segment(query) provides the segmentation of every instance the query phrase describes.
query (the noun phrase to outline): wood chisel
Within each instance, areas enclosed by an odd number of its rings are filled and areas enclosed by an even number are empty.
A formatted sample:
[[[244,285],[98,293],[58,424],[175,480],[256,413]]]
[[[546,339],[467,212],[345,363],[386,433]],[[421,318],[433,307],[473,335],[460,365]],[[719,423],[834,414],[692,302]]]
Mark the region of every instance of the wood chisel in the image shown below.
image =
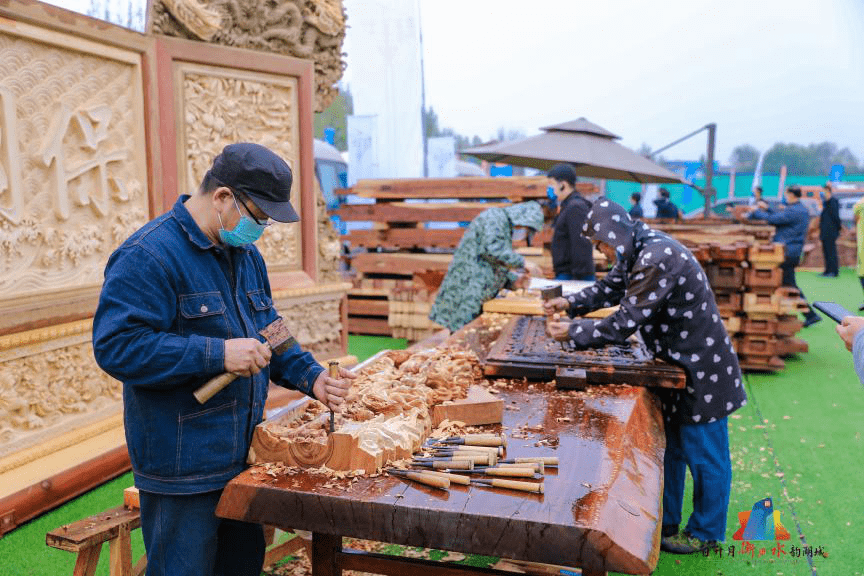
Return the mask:
[[[530,463],[541,463],[549,467],[557,467],[559,461],[558,457],[518,457],[516,458],[499,460],[499,463],[509,464]]]
[[[473,461],[469,460],[436,460],[432,461],[412,461],[412,465],[422,467],[431,468],[437,470],[473,470],[474,466]]]
[[[457,474],[439,471],[429,470],[425,470],[421,472],[429,475],[433,475],[448,479],[451,484],[470,485],[470,477]]]
[[[339,379],[340,375],[339,362],[337,361],[331,361],[328,363],[329,371],[329,376],[334,379]],[[333,433],[335,429],[335,415],[332,407],[329,411],[329,433]]]
[[[544,486],[543,482],[538,483],[501,479],[475,479],[471,478],[471,483],[499,488],[506,488],[516,490],[544,494]]]
[[[506,447],[507,444],[505,435],[489,434],[465,434],[467,435],[432,440],[437,443],[463,445],[486,446],[502,446]]]
[[[421,471],[413,471],[393,469],[387,469],[388,474],[399,477],[408,479],[429,486],[445,490],[449,489],[450,483],[449,479]]]

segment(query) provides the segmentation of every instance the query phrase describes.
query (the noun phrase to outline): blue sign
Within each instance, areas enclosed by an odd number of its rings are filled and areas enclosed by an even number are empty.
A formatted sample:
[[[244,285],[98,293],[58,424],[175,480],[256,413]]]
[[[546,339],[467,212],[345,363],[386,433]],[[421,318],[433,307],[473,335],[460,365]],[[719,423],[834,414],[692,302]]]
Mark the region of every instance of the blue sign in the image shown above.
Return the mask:
[[[510,165],[490,165],[490,177],[513,177],[513,167]]]
[[[335,141],[335,128],[331,127],[325,127],[324,130],[324,139],[329,145],[334,145]]]
[[[829,178],[831,182],[837,182],[841,181],[844,175],[845,171],[845,166],[838,164],[836,164],[831,167],[830,172],[830,178]]]

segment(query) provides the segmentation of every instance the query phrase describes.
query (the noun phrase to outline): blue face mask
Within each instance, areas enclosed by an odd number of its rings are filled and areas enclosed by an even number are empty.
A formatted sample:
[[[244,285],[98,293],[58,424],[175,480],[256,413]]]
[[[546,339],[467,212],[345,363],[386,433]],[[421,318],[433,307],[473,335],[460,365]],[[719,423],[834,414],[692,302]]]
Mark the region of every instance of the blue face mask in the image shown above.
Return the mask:
[[[238,247],[254,243],[260,238],[268,224],[258,224],[253,219],[248,216],[243,215],[240,211],[235,199],[235,207],[242,216],[233,230],[226,230],[222,224],[221,217],[217,211],[217,213],[220,223],[220,229],[219,233],[221,241],[228,245]]]

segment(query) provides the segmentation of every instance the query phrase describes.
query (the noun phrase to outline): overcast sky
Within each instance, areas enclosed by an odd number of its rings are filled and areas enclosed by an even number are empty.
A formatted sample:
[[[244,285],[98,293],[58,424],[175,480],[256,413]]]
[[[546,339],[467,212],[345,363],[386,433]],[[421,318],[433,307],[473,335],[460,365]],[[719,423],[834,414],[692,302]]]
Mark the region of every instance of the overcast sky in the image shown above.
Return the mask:
[[[621,136],[624,145],[637,149],[643,142],[656,149],[711,122],[717,123],[717,159],[726,163],[734,146],[748,142],[763,151],[778,141],[806,144],[828,140],[850,148],[859,160],[864,160],[864,2],[857,0],[724,0],[718,3],[693,0],[589,0],[420,0],[427,104],[433,106],[443,126],[469,136],[493,137],[499,127],[519,129],[531,136],[541,127],[583,116]],[[697,159],[707,148],[704,133],[664,153],[667,158]]]
[[[653,0],[403,0],[420,2],[427,106],[433,106],[442,125],[464,135],[492,139],[500,127],[536,134],[540,127],[584,116],[622,137],[622,144],[638,149],[643,142],[656,149],[711,122],[717,123],[717,159],[726,163],[734,146],[748,143],[763,151],[778,141],[805,144],[829,140],[849,149],[864,162],[864,0]],[[706,139],[702,134],[664,153],[667,158],[696,159],[705,152]],[[51,0],[57,4],[84,11],[91,0]],[[359,0],[345,1],[350,27],[351,7]],[[350,77],[352,56],[349,51],[346,76]],[[98,0],[115,4],[131,0]]]

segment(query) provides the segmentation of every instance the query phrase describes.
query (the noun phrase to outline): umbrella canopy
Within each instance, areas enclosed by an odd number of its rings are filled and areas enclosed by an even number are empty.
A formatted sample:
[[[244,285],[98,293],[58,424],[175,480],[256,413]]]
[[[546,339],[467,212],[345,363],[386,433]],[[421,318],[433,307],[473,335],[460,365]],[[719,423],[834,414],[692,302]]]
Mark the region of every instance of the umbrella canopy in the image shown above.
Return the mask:
[[[570,163],[574,166],[578,175],[603,179],[635,181],[642,183],[678,183],[683,182],[678,175],[616,142],[620,137],[583,118],[572,121],[542,128],[544,132],[538,135],[515,141],[476,147],[461,151],[461,153],[474,156],[488,161],[547,170],[558,163]]]

